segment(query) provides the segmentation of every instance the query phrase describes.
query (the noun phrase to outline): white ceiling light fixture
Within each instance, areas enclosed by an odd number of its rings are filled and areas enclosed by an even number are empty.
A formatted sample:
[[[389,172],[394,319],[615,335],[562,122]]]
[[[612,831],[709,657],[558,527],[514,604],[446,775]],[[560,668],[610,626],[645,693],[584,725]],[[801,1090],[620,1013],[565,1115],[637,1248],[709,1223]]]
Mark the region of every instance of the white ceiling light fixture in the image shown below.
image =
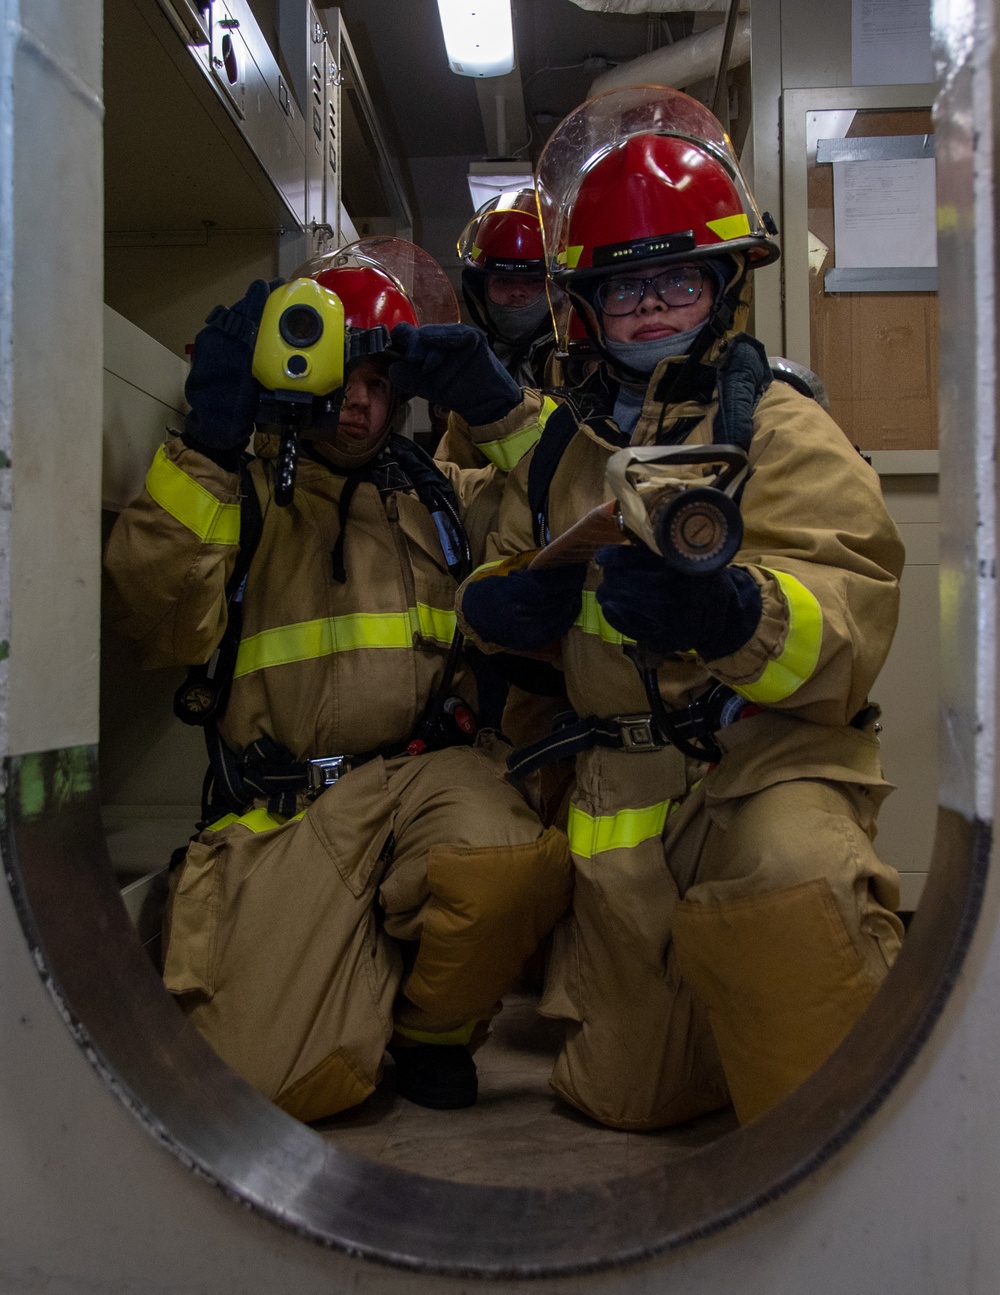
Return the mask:
[[[494,77],[508,74],[514,68],[514,50],[510,0],[437,0],[450,69],[457,74],[472,77]]]
[[[470,163],[468,178],[469,188],[474,210],[478,210],[487,201],[501,194],[514,192],[533,187],[534,181],[530,164],[508,159],[494,162]]]

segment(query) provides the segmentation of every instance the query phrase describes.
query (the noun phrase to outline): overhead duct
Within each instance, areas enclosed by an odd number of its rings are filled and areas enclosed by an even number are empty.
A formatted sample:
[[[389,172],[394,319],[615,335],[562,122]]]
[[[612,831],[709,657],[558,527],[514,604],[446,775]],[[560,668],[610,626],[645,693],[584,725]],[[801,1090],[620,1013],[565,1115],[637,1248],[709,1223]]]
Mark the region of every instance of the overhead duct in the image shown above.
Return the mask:
[[[728,0],[571,0],[585,10],[609,14],[643,14],[708,12],[723,13],[728,9]]]
[[[715,75],[719,67],[725,32],[724,25],[719,25],[622,64],[602,74],[594,80],[588,92],[590,96],[627,85],[647,84],[680,88]],[[749,15],[743,15],[737,21],[727,67],[731,69],[749,62],[751,24]],[[586,0],[585,8],[607,3],[624,4],[627,0]],[[682,0],[685,8],[690,10],[690,0]],[[654,0],[662,10],[664,0]],[[634,0],[636,4],[645,0]]]

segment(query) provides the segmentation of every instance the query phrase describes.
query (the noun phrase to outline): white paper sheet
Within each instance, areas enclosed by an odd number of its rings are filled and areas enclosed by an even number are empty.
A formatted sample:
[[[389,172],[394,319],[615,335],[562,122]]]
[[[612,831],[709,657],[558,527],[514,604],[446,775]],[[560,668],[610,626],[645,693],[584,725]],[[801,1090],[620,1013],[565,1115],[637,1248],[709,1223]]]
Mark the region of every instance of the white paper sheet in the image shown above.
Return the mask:
[[[933,81],[934,73],[930,34],[930,0],[852,0],[852,80],[855,85],[926,83]]]
[[[933,159],[896,159],[879,161],[833,163],[835,247],[837,268],[937,266],[935,164]]]

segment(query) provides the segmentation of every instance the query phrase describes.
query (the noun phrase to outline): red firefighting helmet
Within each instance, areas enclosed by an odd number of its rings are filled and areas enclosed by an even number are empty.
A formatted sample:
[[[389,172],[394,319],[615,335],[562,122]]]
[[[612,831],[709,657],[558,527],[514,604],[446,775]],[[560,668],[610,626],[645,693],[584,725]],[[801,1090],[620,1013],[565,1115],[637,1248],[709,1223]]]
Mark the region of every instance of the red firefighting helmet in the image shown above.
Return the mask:
[[[468,223],[459,240],[458,255],[466,268],[487,271],[541,275],[545,274],[545,255],[534,190],[526,189],[514,193],[499,195],[482,206]]]
[[[635,265],[671,264],[741,253],[751,267],[778,259],[773,222],[761,216],[724,130],[708,109],[677,89],[634,85],[597,96],[574,111],[553,133],[539,161],[536,182],[548,270],[554,281],[572,295],[587,319],[592,313],[584,302],[596,283]]]
[[[635,135],[599,161],[582,180],[570,212],[558,277],[590,269],[614,273],[639,261],[677,261],[743,250],[755,264],[775,259],[778,251],[765,231],[752,236],[749,219],[731,174],[714,154],[686,139],[652,134]]]
[[[329,268],[312,276],[323,286],[336,293],[343,304],[345,312],[345,323],[351,328],[366,329],[382,324],[391,331],[396,324],[405,322],[417,327],[417,317],[413,307],[400,284],[384,271],[373,266],[347,266],[340,268]]]
[[[454,292],[445,273],[429,254],[409,241],[392,237],[371,236],[305,263],[294,275],[311,277],[337,293],[343,301],[347,324],[359,328],[367,328],[382,324],[391,330],[397,323],[406,322],[415,325],[457,323],[460,315]]]

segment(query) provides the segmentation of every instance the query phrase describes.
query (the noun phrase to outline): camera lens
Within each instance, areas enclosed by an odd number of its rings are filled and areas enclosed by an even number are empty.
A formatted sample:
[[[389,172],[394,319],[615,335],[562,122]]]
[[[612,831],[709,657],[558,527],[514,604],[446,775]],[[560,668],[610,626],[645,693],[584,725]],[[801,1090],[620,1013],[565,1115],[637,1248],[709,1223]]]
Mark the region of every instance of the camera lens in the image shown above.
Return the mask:
[[[280,315],[279,326],[280,334],[286,343],[294,347],[308,347],[314,345],[323,334],[323,322],[318,312],[312,306],[297,304],[289,307]]]

